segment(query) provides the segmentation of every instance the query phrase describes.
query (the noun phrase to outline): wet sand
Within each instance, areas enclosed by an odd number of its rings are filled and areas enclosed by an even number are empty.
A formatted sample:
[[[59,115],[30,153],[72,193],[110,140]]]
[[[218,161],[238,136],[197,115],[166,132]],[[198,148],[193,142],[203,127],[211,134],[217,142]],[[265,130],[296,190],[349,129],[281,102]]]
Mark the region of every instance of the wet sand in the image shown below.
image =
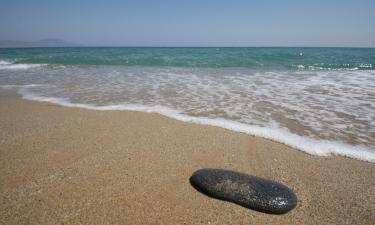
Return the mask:
[[[185,123],[156,114],[122,111],[98,111],[63,107],[56,105],[23,100],[18,97],[7,97],[0,97],[0,224],[372,224],[375,220],[375,164],[360,161],[342,157],[322,157],[312,156],[275,142],[215,127]],[[286,215],[270,215],[250,210],[234,204],[210,198],[195,190],[189,183],[189,177],[196,170],[205,167],[224,168],[243,172],[279,181],[295,191],[299,199],[297,207]]]

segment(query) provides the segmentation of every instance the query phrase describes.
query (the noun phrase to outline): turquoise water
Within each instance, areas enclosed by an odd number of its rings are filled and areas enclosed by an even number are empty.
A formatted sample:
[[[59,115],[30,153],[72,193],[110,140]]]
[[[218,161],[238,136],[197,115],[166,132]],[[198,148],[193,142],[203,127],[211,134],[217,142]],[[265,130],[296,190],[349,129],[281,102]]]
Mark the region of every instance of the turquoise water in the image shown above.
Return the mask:
[[[0,49],[0,94],[18,93],[27,99],[50,102],[70,107],[78,107],[96,110],[132,110],[157,113],[183,121],[217,126],[269,139],[286,144],[307,153],[321,156],[340,155],[375,163],[375,49],[343,48],[35,48],[33,49]]]
[[[72,65],[114,65],[137,66],[159,66],[211,68],[238,67],[265,70],[294,70],[298,69],[315,70],[349,69],[354,70],[365,70],[372,69],[375,64],[375,49],[353,48],[135,48],[43,48],[21,49],[0,49],[0,60],[20,64],[49,64]]]

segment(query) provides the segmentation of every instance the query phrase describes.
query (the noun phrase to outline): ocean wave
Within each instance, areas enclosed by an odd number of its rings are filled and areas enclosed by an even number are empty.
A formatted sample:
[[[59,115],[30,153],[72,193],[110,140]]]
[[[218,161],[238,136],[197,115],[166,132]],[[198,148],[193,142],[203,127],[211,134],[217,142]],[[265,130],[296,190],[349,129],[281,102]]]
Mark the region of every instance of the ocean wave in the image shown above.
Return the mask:
[[[47,64],[11,64],[7,65],[0,65],[0,70],[25,70],[33,68],[37,68],[45,65]]]
[[[243,123],[221,118],[196,117],[183,114],[181,111],[157,105],[153,106],[149,106],[137,104],[118,104],[101,106],[93,104],[88,104],[72,103],[69,98],[48,97],[32,93],[27,86],[23,86],[19,89],[19,93],[25,99],[56,104],[68,107],[81,108],[93,110],[118,110],[137,111],[151,113],[157,113],[180,121],[219,127],[268,139],[284,144],[312,155],[323,156],[338,155],[375,163],[375,153],[371,151],[368,147],[357,145],[355,146],[335,141],[321,140],[295,134],[286,129],[275,126],[262,127]]]
[[[12,62],[3,60],[0,60],[0,66],[3,65],[7,65],[12,64]]]
[[[0,60],[0,70],[26,70],[31,68],[35,68],[47,65],[48,64],[20,64],[14,63],[10,61]]]
[[[302,70],[311,71],[348,71],[367,70],[371,70],[373,69],[373,65],[370,63],[368,64],[362,63],[358,64],[351,65],[349,64],[335,65],[330,64],[328,65],[321,65],[317,64],[311,65],[305,65],[301,64],[296,66],[297,70],[304,71]]]
[[[12,84],[10,85],[0,85],[0,88],[22,88],[37,87],[49,86],[51,85],[39,84],[31,84],[23,85],[25,84],[20,85],[16,85]]]

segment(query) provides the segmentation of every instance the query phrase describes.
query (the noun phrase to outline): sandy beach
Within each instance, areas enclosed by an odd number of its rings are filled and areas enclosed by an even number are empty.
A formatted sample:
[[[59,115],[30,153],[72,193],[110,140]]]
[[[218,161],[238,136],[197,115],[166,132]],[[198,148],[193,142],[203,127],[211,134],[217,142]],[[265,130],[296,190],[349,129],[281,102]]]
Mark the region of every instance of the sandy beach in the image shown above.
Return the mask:
[[[312,156],[275,142],[215,127],[180,122],[157,114],[125,111],[100,111],[63,107],[47,103],[34,102],[15,97],[0,97],[0,224],[373,224],[375,220],[375,164],[337,156],[329,157]],[[189,183],[189,178],[194,171],[206,167],[230,169],[274,180],[282,183],[294,190],[298,197],[298,206],[286,215],[270,215],[250,210],[234,204],[210,198],[195,190]]]

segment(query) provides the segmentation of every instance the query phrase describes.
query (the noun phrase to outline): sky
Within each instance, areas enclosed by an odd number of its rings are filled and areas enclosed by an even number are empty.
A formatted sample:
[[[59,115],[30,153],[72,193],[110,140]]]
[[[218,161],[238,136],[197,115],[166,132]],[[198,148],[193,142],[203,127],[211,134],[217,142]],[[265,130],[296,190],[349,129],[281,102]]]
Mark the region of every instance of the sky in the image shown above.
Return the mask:
[[[375,0],[225,0],[106,0],[0,0],[0,40],[9,40],[32,41],[49,38],[57,38],[90,46],[310,46],[375,47]]]

